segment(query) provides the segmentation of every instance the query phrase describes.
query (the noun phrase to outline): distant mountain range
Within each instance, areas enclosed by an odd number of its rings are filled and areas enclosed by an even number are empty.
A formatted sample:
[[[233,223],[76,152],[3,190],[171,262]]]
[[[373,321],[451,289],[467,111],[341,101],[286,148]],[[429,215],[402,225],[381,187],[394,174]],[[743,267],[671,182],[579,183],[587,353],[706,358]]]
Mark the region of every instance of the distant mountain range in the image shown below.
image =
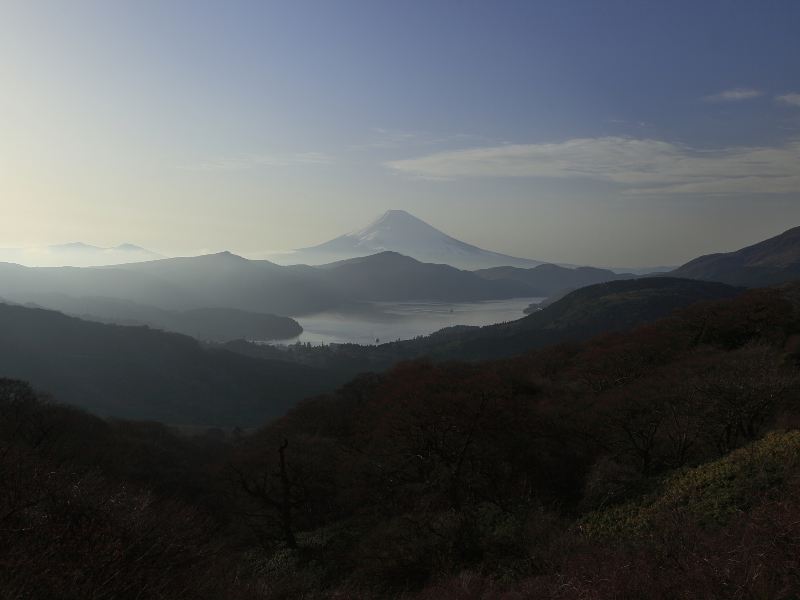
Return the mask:
[[[299,334],[297,322],[286,318],[346,307],[357,308],[360,303],[378,301],[414,301],[467,302],[525,297],[557,298],[574,289],[594,284],[641,277],[633,274],[589,267],[570,268],[544,263],[529,267],[501,266],[467,272],[445,264],[426,263],[393,251],[387,251],[316,266],[302,265],[283,266],[264,260],[249,260],[228,252],[194,257],[164,259],[96,267],[30,267],[0,262],[0,297],[19,304],[31,304],[103,322],[141,324],[215,341],[238,339],[285,339]],[[700,257],[666,275],[675,277],[713,281],[751,287],[782,283],[800,278],[800,227],[736,252]],[[453,240],[403,211],[390,211],[357,239],[387,239],[401,231],[421,232],[416,238]],[[113,249],[100,249],[72,243],[63,251],[93,255],[111,250],[137,256],[148,251],[127,244]],[[467,246],[479,254],[486,251]]]
[[[18,304],[34,303],[40,306],[106,322],[141,323],[211,339],[229,339],[236,337],[263,339],[287,337],[279,332],[291,330],[268,315],[295,316],[372,301],[397,301],[420,300],[463,302],[534,296],[532,288],[526,283],[509,279],[490,279],[446,265],[425,263],[391,252],[314,267],[304,265],[280,266],[268,261],[253,261],[226,252],[218,254],[89,268],[33,268],[0,262],[0,296]],[[215,325],[203,326],[198,314],[202,314]],[[252,326],[251,335],[246,335],[241,329],[246,322]],[[270,330],[279,329],[278,333],[264,337],[266,327]]]
[[[532,267],[541,264],[541,261],[511,256],[483,249],[456,239],[403,210],[389,210],[365,228],[341,236],[316,246],[300,249],[280,257],[280,261],[286,264],[305,264],[316,265],[370,255],[386,251],[394,252],[417,259],[422,262],[446,264],[462,269],[472,270],[500,266]]]
[[[110,265],[155,260],[164,258],[164,256],[133,244],[126,243],[113,247],[99,247],[79,242],[40,247],[16,248],[0,248],[0,262],[8,262],[31,266],[48,266],[53,267],[66,266],[81,267]]]
[[[800,227],[794,227],[777,236],[733,252],[712,254],[699,257],[671,272],[670,276],[725,282],[734,285],[754,287],[784,283],[800,278]]]
[[[425,263],[444,264],[465,270],[481,270],[498,267],[532,268],[546,263],[542,261],[508,255],[483,249],[450,236],[403,210],[389,210],[366,227],[340,236],[322,244],[285,253],[273,253],[267,256],[272,262],[283,265],[322,265],[387,252],[395,252]],[[71,266],[76,267],[109,266],[158,260],[166,257],[136,245],[127,243],[112,247],[100,247],[78,242],[40,247],[16,248],[0,248],[0,261],[35,267],[50,267]],[[627,269],[613,268],[615,273],[645,274],[670,271],[673,267],[640,267]],[[573,269],[574,265],[560,264]]]

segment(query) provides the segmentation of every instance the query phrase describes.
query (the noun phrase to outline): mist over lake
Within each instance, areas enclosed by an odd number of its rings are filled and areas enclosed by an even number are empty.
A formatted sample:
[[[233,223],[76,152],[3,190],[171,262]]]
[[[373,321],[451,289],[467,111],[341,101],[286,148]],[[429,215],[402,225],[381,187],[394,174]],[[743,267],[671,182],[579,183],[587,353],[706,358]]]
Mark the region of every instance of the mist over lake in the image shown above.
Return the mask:
[[[280,343],[309,342],[313,344],[348,343],[371,344],[410,339],[418,336],[430,334],[443,328],[458,325],[481,326],[520,319],[525,316],[523,310],[532,303],[540,303],[544,298],[527,297],[503,300],[459,303],[433,302],[385,302],[365,303],[354,309],[327,311],[296,318],[304,330],[300,336]]]

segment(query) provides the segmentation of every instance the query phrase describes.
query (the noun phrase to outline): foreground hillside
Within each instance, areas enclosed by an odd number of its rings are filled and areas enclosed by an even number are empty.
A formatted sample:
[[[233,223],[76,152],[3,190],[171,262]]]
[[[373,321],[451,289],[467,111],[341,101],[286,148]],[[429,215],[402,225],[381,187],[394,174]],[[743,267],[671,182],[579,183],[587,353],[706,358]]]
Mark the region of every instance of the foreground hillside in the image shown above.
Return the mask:
[[[771,458],[775,452],[794,457],[797,436],[776,434],[762,450],[758,441],[765,432],[797,423],[798,368],[797,336],[800,331],[800,309],[793,289],[756,291],[732,300],[703,303],[630,333],[608,335],[580,345],[554,347],[512,360],[471,365],[414,363],[353,383],[329,398],[306,403],[255,436],[241,449],[243,477],[255,478],[264,466],[264,453],[289,439],[288,455],[302,474],[302,485],[315,487],[293,514],[296,543],[316,555],[321,564],[338,564],[337,571],[284,573],[297,594],[308,588],[307,576],[338,583],[422,587],[439,578],[470,571],[468,585],[462,579],[432,587],[425,597],[458,597],[464,584],[475,597],[494,598],[504,588],[535,597],[681,597],[681,590],[705,589],[710,597],[723,597],[727,585],[748,585],[762,597],[773,597],[788,584],[800,585],[792,573],[793,563],[775,564],[748,552],[753,537],[767,546],[764,556],[776,557],[800,542],[800,529],[778,542],[761,532],[781,529],[769,520],[800,516],[793,498],[800,473],[797,462]],[[636,521],[621,532],[601,524],[620,520],[606,511],[634,511],[636,503],[653,507],[647,518],[654,532],[641,536]],[[648,577],[667,560],[682,561],[687,544],[696,545],[684,582],[672,571],[656,580],[664,589],[647,591]],[[728,463],[713,463],[737,449],[754,443],[747,475],[727,484]],[[696,587],[708,561],[723,547],[732,549],[729,567]],[[665,478],[700,465],[708,465],[697,475],[715,483],[663,483]],[[776,579],[748,581],[736,561],[776,573]],[[281,520],[256,522],[252,526],[282,539]],[[685,491],[697,506],[696,513],[671,495],[691,484],[697,492]],[[259,495],[246,494],[255,510]],[[349,566],[343,579],[341,563]]]
[[[81,407],[103,416],[157,420],[177,424],[234,425],[250,426],[281,414],[297,400],[332,388],[337,382],[326,373],[311,367],[250,358],[222,350],[203,347],[198,341],[182,335],[165,333],[144,327],[127,327],[89,322],[51,311],[0,304],[0,376],[30,380],[37,388],[57,396],[60,401]]]
[[[102,421],[72,410],[41,404],[23,383],[0,384],[0,466],[7,482],[0,493],[0,560],[13,568],[0,570],[1,597],[49,598],[63,596],[64,589],[81,598],[385,598],[422,599],[561,598],[565,599],[790,598],[800,595],[800,502],[800,407],[800,287],[794,285],[696,304],[649,325],[498,361],[475,363],[408,362],[383,374],[360,377],[328,396],[307,401],[251,436],[223,441],[219,436],[185,439],[160,426]]]

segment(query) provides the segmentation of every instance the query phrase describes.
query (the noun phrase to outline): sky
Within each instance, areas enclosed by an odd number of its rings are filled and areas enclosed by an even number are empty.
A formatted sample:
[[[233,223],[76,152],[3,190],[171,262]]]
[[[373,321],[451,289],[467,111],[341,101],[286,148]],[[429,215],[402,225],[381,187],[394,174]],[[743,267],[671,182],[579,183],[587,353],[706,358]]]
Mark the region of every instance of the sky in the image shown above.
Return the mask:
[[[413,0],[225,1],[185,0],[0,0],[0,248],[80,241],[107,247],[128,241],[170,256],[229,250],[252,257],[316,244],[365,225],[388,209],[404,209],[459,239],[496,251],[541,260],[608,266],[673,265],[705,253],[736,249],[800,224],[800,1],[497,0],[477,1]]]

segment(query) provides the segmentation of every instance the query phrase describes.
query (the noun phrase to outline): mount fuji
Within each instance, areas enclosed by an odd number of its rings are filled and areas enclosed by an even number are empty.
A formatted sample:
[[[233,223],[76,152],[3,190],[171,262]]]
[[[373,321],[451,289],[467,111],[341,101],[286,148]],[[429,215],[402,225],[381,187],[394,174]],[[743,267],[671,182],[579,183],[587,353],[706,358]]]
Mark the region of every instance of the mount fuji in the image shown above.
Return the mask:
[[[389,210],[365,228],[340,236],[317,246],[303,248],[282,256],[279,260],[287,265],[301,263],[315,265],[365,256],[387,251],[396,252],[423,262],[447,264],[458,268],[471,270],[501,266],[534,267],[544,263],[538,261],[516,257],[486,250],[453,238],[404,210]]]

